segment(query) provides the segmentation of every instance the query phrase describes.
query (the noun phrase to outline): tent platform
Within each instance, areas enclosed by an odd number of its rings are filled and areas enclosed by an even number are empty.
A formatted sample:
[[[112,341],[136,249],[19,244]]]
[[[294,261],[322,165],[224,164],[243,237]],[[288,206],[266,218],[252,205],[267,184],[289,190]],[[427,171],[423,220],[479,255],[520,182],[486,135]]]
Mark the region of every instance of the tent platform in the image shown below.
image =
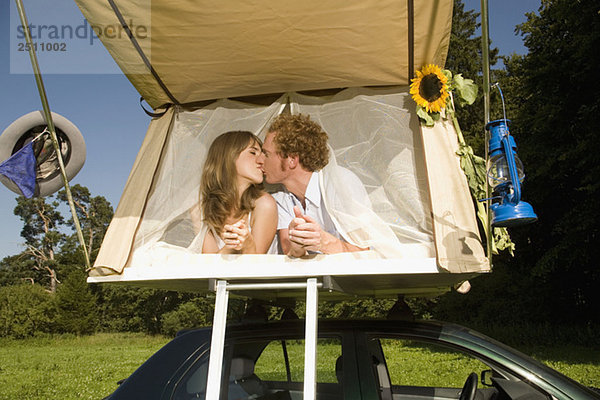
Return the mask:
[[[323,284],[321,295],[322,299],[336,300],[359,296],[364,297],[389,298],[402,294],[414,296],[435,296],[446,292],[456,286],[485,272],[450,273],[439,268],[435,258],[403,259],[369,259],[355,253],[351,256],[347,253],[341,255],[315,256],[309,259],[296,259],[284,256],[260,255],[229,256],[213,255],[202,255],[203,264],[183,262],[158,265],[148,268],[125,268],[121,274],[100,276],[96,274],[88,278],[88,283],[105,283],[147,287],[159,289],[193,292],[211,292],[215,290],[216,281],[225,280],[229,284],[290,283],[305,283],[310,278],[315,278]],[[275,284],[269,289],[253,290],[241,289],[234,294],[271,300],[282,298],[305,298],[306,292],[304,288],[279,290]],[[273,262],[273,257],[282,258],[277,262]]]

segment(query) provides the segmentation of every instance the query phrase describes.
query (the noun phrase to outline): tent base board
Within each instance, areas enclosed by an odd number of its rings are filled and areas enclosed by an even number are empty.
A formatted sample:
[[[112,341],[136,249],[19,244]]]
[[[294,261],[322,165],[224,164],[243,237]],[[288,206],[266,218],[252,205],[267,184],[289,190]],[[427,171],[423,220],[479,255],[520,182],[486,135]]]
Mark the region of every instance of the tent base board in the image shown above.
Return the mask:
[[[176,266],[147,268],[126,268],[120,275],[92,276],[88,277],[88,283],[105,283],[127,285],[160,289],[193,292],[213,292],[215,280],[225,280],[229,283],[273,283],[306,282],[306,279],[313,277],[324,283],[325,288],[321,293],[321,297],[326,300],[347,299],[354,296],[361,296],[381,298],[393,298],[400,294],[415,296],[434,296],[444,293],[466,281],[487,272],[449,273],[437,267],[436,259],[394,260],[362,260],[354,266],[352,261],[341,263],[292,259],[285,257],[289,265],[283,266],[279,263],[269,264],[260,262],[261,256],[256,256],[256,262],[236,262],[220,268],[202,267],[180,264]],[[275,300],[281,298],[305,298],[305,290],[279,290],[274,288],[269,290],[239,291],[234,294],[268,300]]]

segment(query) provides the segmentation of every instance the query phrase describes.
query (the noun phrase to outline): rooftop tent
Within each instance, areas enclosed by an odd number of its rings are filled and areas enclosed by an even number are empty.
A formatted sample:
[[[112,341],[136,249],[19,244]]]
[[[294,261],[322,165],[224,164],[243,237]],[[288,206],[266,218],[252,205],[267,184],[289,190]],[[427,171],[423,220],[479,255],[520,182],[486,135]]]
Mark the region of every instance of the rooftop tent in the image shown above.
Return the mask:
[[[490,269],[482,247],[470,194],[456,154],[457,142],[453,125],[441,122],[432,128],[420,128],[407,87],[414,68],[426,63],[444,64],[451,26],[452,1],[394,1],[326,2],[264,1],[211,3],[158,0],[110,1],[75,0],[126,75],[150,105],[165,112],[152,121],[88,281],[136,284],[171,289],[207,291],[209,279],[246,280],[289,280],[331,276],[344,293],[385,296],[401,293],[436,294]],[[308,114],[322,125],[330,137],[333,159],[324,171],[322,185],[335,185],[341,195],[328,205],[328,211],[370,251],[324,256],[298,260],[281,255],[220,256],[199,254],[195,241],[198,230],[191,215],[198,202],[199,176],[209,144],[222,132],[238,129],[249,130],[263,137],[271,121],[282,111]],[[368,202],[357,202],[343,195],[345,182],[340,167],[353,171],[368,194]],[[128,26],[131,36],[115,34],[124,26]]]

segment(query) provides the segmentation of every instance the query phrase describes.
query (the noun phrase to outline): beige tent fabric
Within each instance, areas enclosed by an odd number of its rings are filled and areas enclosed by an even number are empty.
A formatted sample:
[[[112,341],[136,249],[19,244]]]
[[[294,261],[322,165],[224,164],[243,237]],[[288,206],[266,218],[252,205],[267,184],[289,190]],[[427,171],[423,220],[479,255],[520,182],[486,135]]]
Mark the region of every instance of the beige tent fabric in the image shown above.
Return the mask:
[[[220,100],[196,111],[170,110],[165,116],[152,122],[91,275],[121,274],[124,268],[132,268],[142,275],[147,271],[158,269],[167,271],[186,254],[185,262],[200,270],[206,268],[207,255],[199,254],[188,246],[196,234],[188,211],[197,203],[199,176],[208,147],[217,135],[227,130],[238,129],[250,130],[263,136],[271,120],[290,102],[291,111],[308,114],[328,132],[332,148],[330,164],[323,171],[322,183],[326,193],[337,193],[338,197],[326,200],[327,208],[337,222],[342,224],[342,231],[351,234],[359,226],[363,236],[351,236],[352,240],[372,250],[381,259],[397,259],[399,269],[410,269],[422,261],[436,257],[439,269],[453,273],[485,272],[490,270],[479,236],[471,196],[456,153],[458,145],[454,128],[451,123],[439,122],[433,127],[420,130],[408,87],[380,89],[351,88],[332,96],[318,97],[288,93],[266,107],[226,100]],[[354,189],[348,193],[349,177],[335,172],[341,169],[365,186],[367,200],[353,198]],[[268,259],[274,264],[287,263],[285,256],[273,255]]]
[[[454,273],[490,271],[489,261],[485,256],[478,228],[474,209],[466,178],[460,166],[459,157],[456,153],[458,149],[458,144],[456,132],[451,122],[442,120],[430,128],[422,126],[421,130],[423,139],[430,193],[435,243],[439,267]]]
[[[331,96],[321,97],[301,95],[294,93],[285,94],[268,106],[262,106],[222,99],[195,111],[182,111],[177,114],[162,153],[160,164],[156,170],[151,193],[148,197],[126,267],[141,271],[153,268],[170,269],[177,252],[199,254],[204,232],[198,220],[194,221],[191,211],[198,203],[200,176],[209,146],[218,135],[229,130],[249,130],[263,137],[272,120],[282,111],[289,100],[291,112],[306,113],[321,124],[330,136],[331,154],[329,163],[321,175],[325,204],[339,230],[348,234],[351,240],[375,251],[383,258],[395,258],[419,260],[435,257],[432,234],[427,187],[422,157],[414,157],[422,154],[417,118],[413,107],[405,108],[405,102],[410,100],[407,86],[382,89],[350,88]],[[206,268],[203,257],[195,257],[195,268]],[[271,263],[281,263],[285,257],[275,255],[271,257]]]
[[[410,18],[406,0],[304,0],[255,0],[228,2],[173,0],[113,0],[116,7],[132,30],[144,53],[164,87],[152,75],[126,34],[103,34],[101,39],[113,57],[146,101],[154,108],[169,103],[185,104],[220,98],[346,87],[408,84],[413,72],[409,70],[409,19],[414,23],[414,68],[418,69],[425,63],[444,65],[449,41],[453,0],[430,0],[414,2],[414,18]],[[113,9],[108,3],[95,0],[76,0],[84,15],[97,31],[106,32],[106,28],[122,29]]]
[[[105,236],[102,246],[89,276],[121,273],[127,262],[138,226],[150,191],[156,169],[159,163],[165,142],[175,114],[174,108],[170,108],[163,116],[152,120],[125,187],[119,204]]]

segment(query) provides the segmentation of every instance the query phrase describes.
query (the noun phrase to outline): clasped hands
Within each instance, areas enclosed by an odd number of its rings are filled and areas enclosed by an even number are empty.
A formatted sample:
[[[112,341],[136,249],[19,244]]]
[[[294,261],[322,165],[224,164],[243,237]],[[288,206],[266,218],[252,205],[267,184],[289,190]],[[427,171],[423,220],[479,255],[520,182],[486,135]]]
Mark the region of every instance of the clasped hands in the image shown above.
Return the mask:
[[[322,250],[322,241],[324,233],[320,225],[311,217],[302,213],[299,207],[295,206],[294,209],[295,218],[290,223],[288,229],[288,234],[290,242],[290,255],[299,256],[306,255],[309,250],[314,252]]]
[[[226,247],[233,250],[240,251],[248,244],[250,235],[249,229],[245,220],[246,219],[242,219],[233,224],[225,224],[221,236],[224,242]]]

